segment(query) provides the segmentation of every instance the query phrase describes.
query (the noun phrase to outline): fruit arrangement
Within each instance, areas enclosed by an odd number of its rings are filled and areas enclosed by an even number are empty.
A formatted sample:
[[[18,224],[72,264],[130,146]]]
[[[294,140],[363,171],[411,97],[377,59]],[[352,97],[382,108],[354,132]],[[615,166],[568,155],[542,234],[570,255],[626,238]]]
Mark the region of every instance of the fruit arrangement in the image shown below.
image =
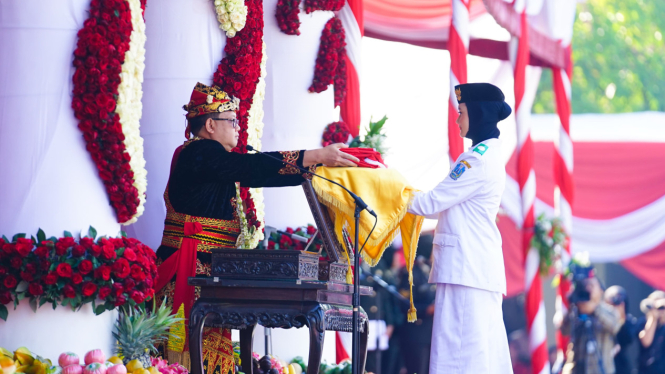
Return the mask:
[[[149,353],[151,352],[158,353],[156,345],[167,340],[171,335],[169,332],[169,328],[176,323],[183,320],[171,314],[171,308],[167,307],[165,301],[158,309],[151,312],[143,308],[128,308],[128,310],[122,310],[114,328],[113,335],[117,342],[115,350],[118,355],[123,357],[123,361],[128,367],[128,371],[135,374],[133,369],[128,366],[135,361],[140,362],[142,368],[148,368],[153,366],[152,360]],[[149,374],[160,374],[157,368],[155,372]],[[147,374],[149,373],[143,372],[137,374]]]
[[[301,374],[305,371],[301,365],[293,362],[289,364],[282,360],[276,357],[268,355],[261,357],[256,353],[254,351],[252,362],[252,371],[256,374]],[[236,372],[241,372],[240,368],[236,368]],[[301,357],[300,360],[302,362]]]
[[[352,374],[352,364],[350,360],[346,360],[338,364],[327,364],[325,361],[320,364],[319,369],[319,374]]]
[[[20,347],[14,353],[8,350],[0,347],[0,374],[12,374],[16,373],[35,374],[54,374],[59,373],[58,367],[54,366],[50,360],[41,357],[34,354],[24,347]]]

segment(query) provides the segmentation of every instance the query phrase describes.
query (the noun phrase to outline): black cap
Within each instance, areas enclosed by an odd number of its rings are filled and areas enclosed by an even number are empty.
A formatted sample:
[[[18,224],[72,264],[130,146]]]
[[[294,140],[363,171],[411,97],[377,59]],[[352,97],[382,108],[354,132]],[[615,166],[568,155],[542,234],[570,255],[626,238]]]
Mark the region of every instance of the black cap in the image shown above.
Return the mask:
[[[455,91],[458,103],[474,102],[479,101],[499,101],[501,102],[505,101],[505,97],[502,91],[497,87],[488,83],[469,83],[455,86]]]

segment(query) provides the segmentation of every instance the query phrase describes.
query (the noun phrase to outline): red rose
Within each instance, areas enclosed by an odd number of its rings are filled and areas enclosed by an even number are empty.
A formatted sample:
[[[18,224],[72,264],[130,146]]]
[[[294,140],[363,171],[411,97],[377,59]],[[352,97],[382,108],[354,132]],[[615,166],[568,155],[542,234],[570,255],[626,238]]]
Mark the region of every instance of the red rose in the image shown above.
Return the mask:
[[[50,269],[51,263],[49,260],[42,260],[40,263],[39,267],[41,271],[45,273],[46,272]]]
[[[90,282],[85,282],[82,286],[82,292],[83,296],[88,297],[94,294],[94,293],[97,289],[97,287],[94,283]]]
[[[287,233],[292,234],[294,233],[294,229],[293,229],[289,227],[287,227],[286,230]]]
[[[123,284],[123,291],[128,292],[132,291],[136,285],[136,282],[131,278],[129,278],[125,280]]]
[[[35,250],[35,253],[38,257],[43,258],[47,258],[50,254],[50,247],[49,247],[41,245]]]
[[[314,226],[311,225],[307,227],[307,234],[310,235],[314,235],[317,230],[318,229]]]
[[[56,283],[58,278],[57,274],[54,272],[50,272],[44,279],[44,284],[47,285],[52,285]]]
[[[63,295],[67,298],[75,298],[76,296],[76,292],[74,288],[70,285],[68,284],[63,287]]]
[[[102,248],[102,258],[106,260],[112,260],[116,258],[116,254],[114,246],[109,244],[110,245],[104,245]]]
[[[72,256],[75,257],[80,257],[84,256],[85,252],[85,248],[83,246],[79,245],[75,245],[72,249]]]
[[[104,300],[110,295],[111,291],[112,291],[110,287],[106,286],[100,287],[98,295],[99,299]]]
[[[137,281],[141,281],[145,279],[146,275],[142,268],[135,264],[131,266],[131,277]]]
[[[31,295],[38,296],[43,294],[44,292],[42,285],[41,285],[38,283],[30,283],[28,290]]]
[[[144,301],[145,297],[145,295],[141,292],[136,290],[132,290],[130,294],[131,299],[135,301],[136,303],[140,303]]]
[[[21,279],[22,279],[28,282],[32,282],[34,279],[34,275],[25,271],[21,271],[20,274]]]
[[[10,263],[11,267],[17,269],[21,267],[23,262],[21,258],[19,257],[13,257],[10,259]]]
[[[2,247],[3,252],[7,254],[13,254],[15,251],[15,244],[9,243],[5,243]]]
[[[0,305],[4,305],[9,304],[12,300],[11,293],[8,291],[3,291],[5,292],[0,292]]]
[[[60,256],[65,254],[68,248],[69,248],[75,245],[76,243],[75,239],[72,237],[67,237],[63,238],[59,238],[55,245],[56,249],[56,254]]]
[[[91,261],[86,259],[86,260],[81,261],[81,262],[78,267],[79,270],[82,275],[85,275],[91,272],[93,268],[93,265]]]
[[[100,256],[102,250],[100,246],[98,245],[92,245],[89,249],[89,250],[94,257],[99,257],[99,254]]]
[[[25,268],[25,270],[26,272],[34,275],[35,274],[37,270],[37,266],[33,263],[28,263]]]
[[[135,261],[137,256],[134,250],[128,247],[124,249],[123,257],[129,261]]]
[[[117,282],[112,284],[112,290],[114,294],[116,297],[122,295],[124,291],[122,283]]]
[[[9,289],[13,289],[18,283],[17,279],[12,275],[10,274],[5,277],[4,282],[3,282],[5,287]]]
[[[2,266],[0,266],[0,277],[4,276],[8,271],[6,267]]]
[[[32,250],[33,246],[32,240],[30,239],[22,238],[18,238],[15,247],[16,252],[22,257],[26,257]]]
[[[130,273],[130,268],[129,264],[127,260],[123,258],[119,258],[113,265],[113,271],[116,276],[121,279],[127,277]]]
[[[80,284],[83,280],[82,275],[78,273],[74,273],[72,276],[72,282],[75,286],[76,285]]]
[[[106,265],[103,265],[94,270],[94,277],[100,279],[107,281],[110,279],[111,271],[111,267],[110,267]]]
[[[64,278],[68,278],[72,276],[72,270],[71,266],[67,263],[62,263],[57,266],[56,271],[59,276]]]
[[[126,302],[126,298],[123,296],[121,295],[117,297],[115,303],[113,304],[117,307],[124,305]]]
[[[86,249],[90,249],[94,243],[93,239],[86,237],[80,239],[80,245],[84,247]]]

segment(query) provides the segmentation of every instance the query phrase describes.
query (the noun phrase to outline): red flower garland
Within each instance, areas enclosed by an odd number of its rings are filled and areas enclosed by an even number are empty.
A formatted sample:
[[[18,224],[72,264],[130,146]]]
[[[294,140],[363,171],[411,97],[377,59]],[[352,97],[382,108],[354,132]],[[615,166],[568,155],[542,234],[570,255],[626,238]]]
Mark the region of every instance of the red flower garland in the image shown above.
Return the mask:
[[[332,123],[328,125],[324,131],[321,144],[324,147],[334,143],[347,143],[352,135],[348,126],[345,122],[341,121],[337,121]]]
[[[300,26],[299,11],[300,0],[279,0],[276,9],[276,17],[278,25],[281,31],[288,35],[300,35],[299,26]]]
[[[91,0],[89,18],[84,22],[84,26],[78,33],[78,41],[73,63],[76,68],[73,78],[73,94],[72,107],[86,142],[86,148],[91,155],[106,189],[111,203],[116,213],[118,222],[126,222],[136,213],[139,203],[138,191],[133,185],[134,176],[129,163],[130,157],[123,142],[125,138],[122,129],[118,114],[114,112],[116,107],[119,85],[121,81],[120,75],[126,52],[129,48],[130,36],[132,29],[130,5],[124,0]],[[144,0],[140,4],[146,5]]]
[[[84,237],[77,241],[66,231],[64,237],[47,239],[40,228],[37,238],[27,239],[24,234],[15,235],[11,242],[4,238],[0,238],[0,318],[6,320],[8,312],[6,305],[12,302],[17,305],[22,298],[28,298],[34,309],[48,302],[55,308],[59,304],[77,308],[86,303],[102,300],[103,304],[96,305],[95,310],[97,314],[126,304],[135,305],[151,298],[154,294],[153,286],[157,278],[156,256],[154,251],[134,238],[100,238],[95,241],[96,231],[91,227],[90,231],[91,237]]]
[[[331,11],[338,11],[345,5],[345,0],[304,0],[304,4],[305,12],[308,14],[318,10]]]
[[[234,151],[240,153],[247,153],[247,147],[248,112],[252,105],[253,99],[260,76],[260,65],[262,57],[263,29],[263,0],[246,0],[245,4],[248,9],[247,19],[245,27],[232,38],[228,38],[224,51],[226,55],[220,63],[213,79],[214,83],[227,93],[240,99],[240,107],[237,114],[240,121],[240,134],[238,144]],[[257,228],[261,225],[257,219],[255,205],[249,194],[249,189],[241,186],[241,197],[243,201],[249,226]]]
[[[346,90],[345,33],[341,21],[335,16],[328,21],[324,28],[320,39],[321,43],[319,49],[315,67],[313,82],[309,88],[309,92],[322,92],[326,90],[331,83],[335,83],[335,106],[340,105],[346,94]]]

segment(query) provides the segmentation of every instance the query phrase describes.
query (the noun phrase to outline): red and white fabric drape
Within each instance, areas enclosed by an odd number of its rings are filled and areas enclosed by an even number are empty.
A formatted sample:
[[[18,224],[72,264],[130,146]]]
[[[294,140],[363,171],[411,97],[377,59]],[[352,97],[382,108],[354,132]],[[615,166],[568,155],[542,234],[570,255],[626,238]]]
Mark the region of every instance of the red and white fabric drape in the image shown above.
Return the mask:
[[[529,48],[528,25],[526,9],[521,9],[519,38],[513,38],[510,51],[510,56],[513,63],[514,73],[515,111],[517,127],[517,156],[518,166],[517,175],[521,198],[522,216],[522,247],[525,259],[525,303],[532,367],[532,373],[537,374],[549,374],[549,369],[546,340],[546,320],[539,269],[539,257],[537,249],[532,248],[530,244],[535,224],[534,206],[536,195],[536,180],[534,168],[534,146],[530,134],[529,114],[531,109],[529,105],[523,105],[526,88],[526,71],[530,55]]]
[[[463,151],[463,140],[459,135],[459,129],[456,123],[458,116],[458,105],[454,89],[455,85],[467,83],[467,56],[469,44],[469,10],[470,0],[452,0],[452,22],[449,30],[448,47],[450,54],[451,63],[450,76],[450,89],[448,111],[448,132],[449,154],[451,165]]]
[[[568,51],[568,65],[566,69],[552,68],[554,90],[557,112],[561,124],[558,145],[556,142],[553,161],[554,171],[554,181],[559,188],[558,211],[563,227],[570,237],[572,233],[572,224],[573,218],[572,207],[574,195],[573,170],[573,143],[570,136],[571,92],[572,62],[570,56],[570,45]],[[570,281],[561,275],[561,279],[557,293],[556,308],[559,315],[566,315],[568,310],[568,302],[566,296],[570,288]],[[569,241],[561,252],[561,274],[567,267],[571,258],[571,246]],[[559,357],[563,357],[568,341],[568,339],[557,330],[556,338]]]
[[[340,112],[341,119],[348,125],[353,136],[357,136],[359,131],[361,118],[360,97],[360,71],[361,39],[364,33],[363,18],[363,0],[347,0],[344,6],[337,14],[342,23],[345,33],[346,48],[347,84],[347,93],[345,98],[341,105]]]

